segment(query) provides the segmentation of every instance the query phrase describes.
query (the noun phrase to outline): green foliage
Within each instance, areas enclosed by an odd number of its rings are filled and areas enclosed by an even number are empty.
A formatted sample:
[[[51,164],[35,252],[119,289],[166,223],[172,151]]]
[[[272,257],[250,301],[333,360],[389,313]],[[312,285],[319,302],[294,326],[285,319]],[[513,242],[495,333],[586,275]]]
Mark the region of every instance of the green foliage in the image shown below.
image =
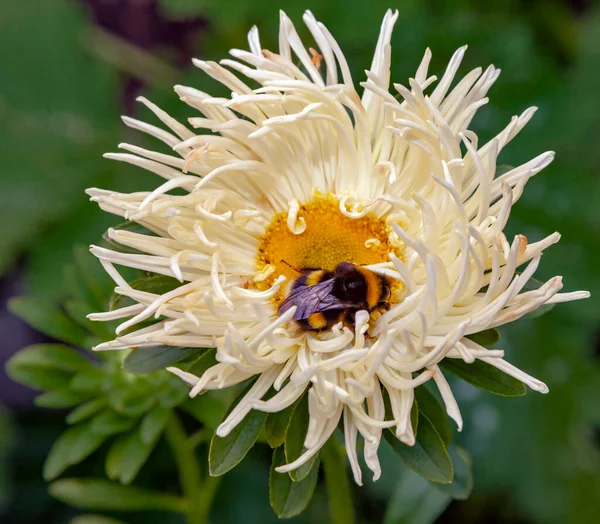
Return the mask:
[[[284,444],[292,415],[303,397],[302,397],[282,411],[267,414],[265,422],[265,432],[267,441],[272,448],[276,448]]]
[[[167,367],[203,351],[195,348],[183,348],[168,346],[159,346],[155,347],[136,349],[131,350],[123,362],[123,369],[128,372],[134,374],[145,374],[163,370]]]
[[[67,424],[76,424],[94,415],[105,408],[109,402],[104,398],[98,398],[79,405],[67,415],[66,420]]]
[[[526,389],[523,383],[492,366],[482,361],[478,360],[472,363],[468,363],[458,359],[444,359],[440,364],[440,368],[457,376],[472,385],[483,390],[500,396],[511,397],[522,396],[526,394]]]
[[[122,440],[117,443],[120,451],[118,461],[115,465],[114,459],[111,461],[114,465],[108,478],[117,479],[123,484],[129,484],[134,480],[142,466],[145,464],[154,448],[160,433],[156,433],[153,440],[147,441],[142,440],[139,428],[135,428],[127,434],[122,436]],[[110,454],[107,457],[107,473]]]
[[[311,468],[308,474],[301,480],[297,481],[293,481],[289,475],[276,472],[275,468],[285,464],[288,460],[282,447],[278,447],[273,452],[273,458],[271,467],[269,488],[270,494],[269,498],[271,506],[279,518],[288,518],[299,514],[305,509],[313,495],[317,483],[318,473],[318,464]]]
[[[384,521],[385,524],[433,524],[451,502],[451,498],[438,490],[434,484],[428,482],[410,470],[404,472],[393,494],[387,509]]]
[[[287,427],[284,447],[286,460],[289,464],[300,457],[304,450],[304,442],[308,429],[309,418],[308,395],[305,393],[298,403],[296,404]],[[317,453],[303,465],[296,469],[289,472],[291,479],[296,482],[300,481],[307,477],[313,468],[318,463],[319,453]]]
[[[204,372],[217,363],[216,358],[216,349],[209,349],[201,354],[201,355],[191,362],[187,368],[187,371],[197,376],[201,376]]]
[[[354,513],[352,501],[351,490],[347,468],[345,462],[345,451],[343,447],[334,436],[325,445],[321,453],[321,458],[323,465],[331,515],[332,524],[350,524],[354,522]]]
[[[264,412],[251,410],[237,426],[226,437],[220,437],[215,433],[211,441],[209,455],[209,468],[211,476],[217,476],[222,475],[240,463],[255,443],[262,429],[266,415]],[[223,418],[224,421],[230,413],[239,403],[248,392],[253,384],[251,383],[243,390],[233,402]]]
[[[418,407],[418,413],[426,417],[432,424],[446,446],[449,445],[452,439],[452,430],[450,426],[448,418],[444,409],[431,392],[426,387],[422,386],[415,389],[415,397]]]
[[[70,524],[127,524],[122,521],[100,515],[90,514],[86,515],[81,515],[76,517],[70,521]]]
[[[408,467],[429,481],[448,485],[452,481],[454,474],[451,460],[447,452],[444,442],[429,419],[419,413],[419,429],[415,444],[411,446],[406,445],[399,441],[393,431],[389,429],[384,431],[385,439]]]
[[[98,435],[105,436],[109,436],[125,432],[131,428],[135,421],[136,420],[110,410],[106,410],[93,418],[90,424],[90,431]]]
[[[56,478],[65,471],[68,467],[78,463],[85,459],[103,443],[106,438],[105,436],[92,433],[89,427],[89,422],[84,424],[79,424],[64,431],[52,446],[45,463],[43,472],[45,480],[52,480]]]
[[[211,429],[211,435],[220,423],[232,400],[235,389],[219,392],[207,392],[202,395],[192,399],[188,399],[183,403],[179,405],[179,408],[188,413],[198,421],[206,428]]]
[[[448,452],[453,464],[454,474],[453,481],[449,484],[434,484],[435,487],[442,492],[457,500],[466,500],[470,495],[473,488],[472,460],[467,451],[460,447],[452,445],[448,447]]]
[[[179,361],[203,350],[156,347],[144,353],[133,350],[121,363],[121,356],[115,353],[102,354],[100,360],[64,344],[39,344],[23,349],[12,357],[5,368],[12,379],[43,391],[34,401],[40,408],[73,408],[66,418],[69,426],[53,444],[44,466],[44,478],[54,480],[70,467],[83,461],[98,450],[107,441],[112,441],[106,459],[106,468],[109,478],[127,484],[133,481],[157,444],[165,428],[172,409],[186,401],[187,389],[177,378],[164,371],[165,365]],[[89,269],[91,257],[87,251],[76,250],[75,263],[68,275],[79,277],[78,298],[70,300],[75,306],[64,311],[50,302],[31,299],[16,299],[11,302],[12,310],[41,331],[73,345],[85,346],[92,336],[94,324],[81,314],[76,323],[71,315],[82,309],[90,311],[89,301],[95,303],[101,308],[105,307],[111,295],[110,287]],[[166,281],[150,278],[146,289],[164,288]],[[129,372],[147,373],[143,376],[135,376]],[[143,279],[138,279],[140,289],[144,288]]]
[[[162,275],[146,276],[135,279],[130,282],[130,286],[136,290],[161,295],[177,288],[181,283],[173,278]],[[116,293],[112,295],[109,305],[109,310],[114,310],[131,305],[134,303],[131,299]],[[120,248],[119,251],[123,252]]]
[[[182,511],[183,501],[177,497],[129,486],[123,486],[99,479],[78,479],[72,478],[59,480],[52,483],[49,488],[51,494],[56,498],[75,507],[90,510],[121,511],[136,511],[154,509],[173,511]]]
[[[72,389],[71,385],[62,389],[51,391],[38,395],[34,400],[35,405],[39,407],[59,409],[69,408],[77,405],[89,398],[88,394],[83,394]]]
[[[10,311],[15,315],[20,317],[37,330],[55,339],[64,341],[75,346],[84,346],[88,333],[53,304],[41,299],[37,299],[26,297],[18,297],[10,300],[9,305]]]
[[[489,347],[494,345],[501,339],[500,333],[497,329],[493,328],[484,331],[469,335],[467,337],[478,344],[485,347]]]
[[[157,439],[165,428],[170,414],[170,409],[158,407],[148,413],[142,418],[140,429],[140,436],[143,444],[148,445],[157,440]]]

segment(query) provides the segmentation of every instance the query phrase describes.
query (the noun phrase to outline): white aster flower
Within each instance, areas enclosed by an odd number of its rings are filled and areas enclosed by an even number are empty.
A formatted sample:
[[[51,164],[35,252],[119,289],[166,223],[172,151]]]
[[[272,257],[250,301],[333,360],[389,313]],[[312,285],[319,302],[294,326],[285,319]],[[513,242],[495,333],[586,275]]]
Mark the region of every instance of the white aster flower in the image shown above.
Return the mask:
[[[458,429],[463,424],[457,403],[437,363],[444,359],[483,360],[540,392],[547,392],[546,385],[504,361],[502,351],[483,348],[465,336],[513,321],[543,305],[588,297],[586,292],[558,294],[563,282],[558,275],[534,291],[522,291],[538,266],[543,250],[559,240],[558,232],[531,244],[520,234],[511,243],[503,233],[513,204],[519,199],[528,180],[553,161],[553,152],[546,152],[500,176],[496,175],[497,156],[533,117],[535,107],[514,118],[495,138],[482,146],[468,125],[501,71],[492,66],[472,71],[450,88],[467,47],[457,50],[439,81],[428,73],[429,49],[408,85],[393,84],[396,94],[390,93],[390,40],[397,13],[387,11],[361,97],[342,51],[326,27],[307,11],[303,18],[319,51],[306,48],[288,17],[281,13],[278,53],[262,49],[256,27],[249,32],[249,51],[235,49],[220,63],[195,60],[196,66],[232,91],[229,98],[216,98],[190,87],[175,86],[179,98],[203,115],[188,119],[197,134],[145,99],[140,99],[170,131],[126,117],[125,123],[166,143],[179,157],[121,144],[126,152],[105,156],[145,168],[166,180],[155,190],[126,194],[93,188],[87,192],[103,209],[145,226],[154,236],[109,229],[111,240],[139,251],[140,255],[91,247],[117,284],[116,292],[134,300],[135,305],[89,317],[99,320],[124,319],[114,341],[96,347],[103,350],[162,345],[217,348],[217,363],[200,377],[170,368],[191,386],[191,395],[231,386],[258,375],[254,385],[218,429],[217,434],[225,437],[252,409],[275,413],[291,405],[308,389],[310,420],[302,457],[277,469],[283,473],[304,464],[325,444],[343,416],[346,447],[356,482],[362,483],[356,448],[358,432],[364,439],[364,460],[377,479],[381,472],[377,454],[383,428],[394,427],[397,437],[409,446],[415,442],[410,417],[415,387],[433,378]],[[294,321],[295,306],[279,315],[277,311],[291,280],[298,276],[293,267],[333,270],[340,262],[351,262],[386,276],[393,284],[388,307],[357,311],[353,322],[341,322],[323,331],[301,330]],[[132,288],[113,265],[122,265],[176,278],[182,285],[160,296]],[[132,327],[156,315],[160,322],[131,332]],[[392,419],[385,420],[383,390],[389,395]],[[262,398],[272,387],[277,392],[266,400]]]

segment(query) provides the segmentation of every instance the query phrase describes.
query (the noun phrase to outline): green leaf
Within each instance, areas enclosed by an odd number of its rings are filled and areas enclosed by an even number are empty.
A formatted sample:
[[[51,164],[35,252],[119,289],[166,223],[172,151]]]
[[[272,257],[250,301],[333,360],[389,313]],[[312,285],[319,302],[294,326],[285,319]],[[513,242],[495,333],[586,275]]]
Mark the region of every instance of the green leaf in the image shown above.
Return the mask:
[[[106,410],[95,417],[90,423],[90,431],[97,435],[110,436],[127,431],[135,424],[136,420],[135,418],[127,417],[111,410]]]
[[[45,300],[28,297],[18,297],[9,300],[8,305],[10,311],[15,315],[21,318],[37,330],[57,340],[63,341],[76,346],[82,346],[88,336],[88,332],[82,328],[65,314],[54,304]]]
[[[432,393],[424,386],[420,386],[415,389],[415,396],[418,402],[419,413],[427,417],[434,427],[442,439],[445,445],[448,446],[452,439],[452,430],[450,426],[448,417],[445,410]]]
[[[108,517],[102,515],[90,514],[85,515],[80,515],[72,519],[69,524],[126,524],[124,521],[118,520]]]
[[[14,381],[39,390],[53,390],[60,389],[67,385],[72,375],[69,373],[47,368],[29,367],[9,368],[10,360],[6,368],[8,376]]]
[[[492,366],[480,360],[471,363],[467,363],[459,359],[452,359],[446,358],[439,363],[440,367],[444,370],[453,374],[472,385],[478,388],[497,395],[509,397],[522,396],[526,394],[526,389],[523,383]]]
[[[123,454],[125,449],[125,445],[127,441],[127,435],[120,435],[115,438],[110,447],[106,456],[105,465],[105,470],[107,477],[111,480],[118,480],[120,475],[122,462],[123,462]]]
[[[491,328],[477,333],[471,334],[466,337],[476,343],[484,347],[489,347],[494,345],[500,340],[501,336],[499,331],[495,328]]]
[[[131,287],[137,290],[160,295],[167,293],[176,289],[183,284],[174,278],[162,275],[155,275],[135,280],[129,284]]]
[[[76,424],[96,414],[107,406],[107,400],[104,398],[100,398],[91,400],[79,406],[73,410],[67,415],[66,420],[67,424]]]
[[[209,470],[211,476],[218,476],[227,472],[240,463],[255,443],[262,429],[265,418],[265,413],[257,410],[251,410],[237,426],[226,437],[220,437],[215,433],[211,441],[209,452]],[[233,402],[223,418],[223,422],[234,408],[248,392],[254,383],[251,383],[239,394]]]
[[[117,403],[111,404],[113,408],[116,411],[128,417],[138,417],[152,409],[156,403],[156,399],[154,395],[148,395],[147,391],[134,391],[132,392],[126,391],[124,395],[120,397]]]
[[[6,372],[11,379],[35,389],[46,390],[54,390],[66,388],[75,370],[93,367],[91,362],[72,348],[58,344],[39,344],[24,348],[11,357],[6,365]]]
[[[49,391],[37,396],[34,400],[35,405],[39,407],[46,408],[61,409],[75,406],[84,401],[89,399],[89,396],[72,390],[68,387],[57,390]]]
[[[302,398],[302,396],[288,407],[281,411],[272,413],[268,413],[265,422],[265,432],[267,441],[271,448],[275,448],[281,446],[285,441],[286,434],[292,415]]]
[[[67,457],[70,465],[78,464],[97,450],[106,439],[104,435],[93,434],[87,425],[81,425],[67,430],[68,431],[78,429],[82,429],[82,431],[72,443]]]
[[[325,445],[322,450],[321,454],[332,520],[333,524],[350,524],[354,522],[353,502],[345,459],[344,449],[333,435]]]
[[[70,428],[63,432],[55,442],[50,451],[45,461],[43,474],[45,480],[49,481],[57,477],[70,466],[79,463],[101,446],[106,437],[92,433],[89,428],[89,424],[81,424]]]
[[[417,399],[415,398],[411,407],[411,423],[413,430],[413,432],[416,439],[418,435],[419,422],[420,418],[419,416],[420,410],[419,405]]]
[[[67,346],[59,344],[36,344],[25,348],[18,352],[8,362],[7,366],[13,368],[23,366],[29,366],[41,368],[57,369],[62,371],[75,372],[92,367],[92,363],[85,357],[77,351]]]
[[[444,443],[428,418],[420,414],[419,419],[419,431],[414,446],[408,446],[399,441],[390,429],[384,430],[384,437],[408,467],[424,478],[432,482],[447,484],[451,482],[454,474],[451,461],[445,447]]]
[[[129,285],[136,290],[161,295],[171,291],[182,285],[177,279],[171,277],[160,275],[152,276],[134,280]],[[118,309],[134,303],[130,298],[117,294],[113,294],[108,308],[112,311],[113,310]]]
[[[283,447],[278,447],[273,452],[273,459],[270,474],[270,484],[269,489],[271,506],[279,518],[289,518],[298,515],[305,509],[313,495],[317,483],[319,466],[311,468],[310,472],[302,481],[293,482],[289,475],[276,472],[275,468],[285,464],[287,461]]]
[[[176,376],[171,376],[172,381],[165,384],[163,388],[158,392],[157,397],[159,406],[163,408],[170,409],[179,405],[189,397],[189,388],[180,380]]]
[[[132,350],[123,361],[123,369],[128,372],[134,374],[146,374],[161,370],[190,356],[199,351],[195,348],[184,348],[168,346],[156,346],[158,347],[141,348]]]
[[[156,492],[128,486],[124,486],[98,479],[64,479],[53,482],[49,487],[49,492],[55,498],[69,505],[85,509],[111,511],[145,511],[152,510],[183,511],[184,503],[180,498]]]
[[[466,500],[470,495],[473,488],[472,460],[467,451],[460,447],[456,446],[449,446],[448,451],[453,464],[455,474],[453,481],[449,484],[434,484],[435,487],[444,493],[457,500]]]
[[[203,424],[206,427],[214,431],[217,427],[228,409],[229,403],[224,397],[229,391],[209,391],[204,394],[192,399],[188,399],[177,407],[188,413]]]
[[[405,470],[387,507],[384,524],[434,524],[451,502],[451,498],[434,487],[434,484],[428,482],[411,471]]]
[[[157,442],[157,438],[147,443],[143,442],[139,430],[136,428],[129,434],[125,438],[122,445],[121,456],[119,467],[119,473],[118,478],[121,483],[128,484],[133,481],[142,467],[147,461]]]
[[[103,388],[106,377],[105,370],[99,367],[94,366],[76,373],[71,380],[69,386],[72,390],[83,393],[90,393],[100,395],[103,393]]]
[[[413,403],[411,407],[411,411],[410,415],[411,419],[411,423],[413,430],[414,435],[416,439],[418,433],[419,411],[419,407],[416,398],[414,398]],[[393,420],[394,418],[388,393],[386,389],[382,387],[382,395],[384,403],[385,416],[385,420]]]
[[[287,463],[291,463],[300,457],[304,448],[304,442],[308,429],[309,416],[308,401],[308,395],[305,393],[296,404],[288,425],[286,433],[284,446]],[[290,478],[294,481],[300,481],[306,477],[310,472],[317,460],[319,453],[316,453],[310,460],[295,470],[289,472]]]
[[[190,364],[186,371],[195,375],[199,377],[203,375],[206,370],[213,366],[217,364],[216,357],[216,348],[211,348],[206,351]]]
[[[90,331],[95,336],[102,341],[110,340],[115,337],[110,323],[94,321],[88,320],[87,315],[93,312],[103,310],[105,306],[91,306],[83,302],[76,300],[67,300],[64,304],[65,310],[74,321],[83,328]]]
[[[144,444],[149,444],[157,439],[164,429],[166,425],[171,412],[171,409],[162,408],[158,407],[147,413],[142,420],[140,427],[140,433],[141,439]]]

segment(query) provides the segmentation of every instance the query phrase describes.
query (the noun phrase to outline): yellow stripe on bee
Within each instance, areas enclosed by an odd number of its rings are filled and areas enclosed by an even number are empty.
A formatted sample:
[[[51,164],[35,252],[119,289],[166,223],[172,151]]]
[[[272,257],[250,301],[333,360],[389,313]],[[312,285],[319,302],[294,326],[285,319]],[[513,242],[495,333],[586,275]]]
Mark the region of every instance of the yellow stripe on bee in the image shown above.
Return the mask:
[[[381,278],[373,272],[365,268],[359,266],[355,266],[363,276],[367,285],[366,300],[368,308],[371,309],[375,307],[380,300],[382,291],[382,285]]]
[[[326,274],[326,271],[322,270],[316,270],[312,272],[306,277],[306,283],[307,287],[310,287],[315,285],[321,282]]]
[[[314,313],[308,317],[308,323],[312,329],[321,329],[327,326],[327,319],[323,313]]]

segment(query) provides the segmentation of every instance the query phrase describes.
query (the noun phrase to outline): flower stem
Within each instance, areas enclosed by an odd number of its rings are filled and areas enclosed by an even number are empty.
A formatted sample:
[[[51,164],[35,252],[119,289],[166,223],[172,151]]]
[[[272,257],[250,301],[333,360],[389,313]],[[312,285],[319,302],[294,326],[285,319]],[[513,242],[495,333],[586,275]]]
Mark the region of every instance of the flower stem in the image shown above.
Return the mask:
[[[207,428],[202,428],[189,436],[188,440],[191,447],[194,448],[198,447],[201,444],[205,442],[209,442],[212,436],[212,431]]]
[[[335,437],[331,437],[322,449],[320,456],[323,464],[332,520],[333,524],[350,524],[354,523],[354,515],[352,498],[350,485],[347,472],[343,447],[339,443]]]
[[[205,486],[202,485],[201,474],[194,450],[180,421],[173,411],[171,417],[165,429],[165,434],[174,456],[180,479],[182,490],[187,502],[187,516],[188,524],[204,524],[214,495],[211,491],[211,487],[208,478]]]
[[[199,504],[200,508],[200,513],[202,516],[203,522],[207,521],[214,497],[217,491],[223,477],[221,476],[217,477],[213,477],[208,475],[204,482],[203,486],[202,497]]]

